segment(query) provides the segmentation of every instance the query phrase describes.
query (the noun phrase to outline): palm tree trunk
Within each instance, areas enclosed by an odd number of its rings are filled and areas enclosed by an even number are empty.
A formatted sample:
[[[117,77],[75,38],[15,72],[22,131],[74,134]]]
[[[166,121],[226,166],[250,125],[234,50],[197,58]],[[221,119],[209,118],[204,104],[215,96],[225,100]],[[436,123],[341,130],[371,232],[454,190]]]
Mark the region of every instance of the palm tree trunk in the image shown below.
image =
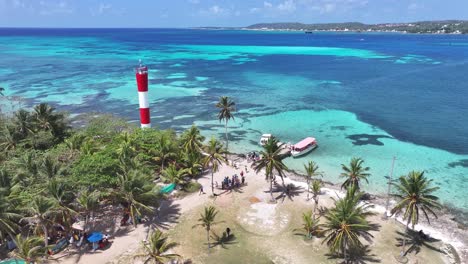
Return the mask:
[[[207,230],[207,236],[208,248],[208,252],[210,248],[209,230],[208,228]]]
[[[228,121],[226,118],[225,123],[225,130],[226,144],[226,150],[228,150],[228,132],[227,125]]]
[[[165,170],[164,169],[165,158],[163,157],[161,161],[162,161],[161,167],[161,171]]]
[[[314,214],[315,214],[318,204],[318,198],[314,197],[315,204],[314,207]]]
[[[213,176],[214,172],[213,174],[213,169],[211,169],[211,184],[212,194],[214,197],[214,174]]]
[[[132,218],[133,224],[136,229],[137,225],[137,224],[134,211],[133,209],[135,208],[131,205],[130,206],[130,217]]]
[[[42,228],[44,235],[44,239],[45,247],[47,250],[48,244],[48,231],[46,226],[44,225],[46,224],[42,224]]]
[[[273,177],[270,177],[270,192],[271,198],[272,200],[270,201],[275,202],[275,199],[274,199],[272,191],[273,187]]]
[[[308,176],[307,181],[307,187],[308,185],[307,192],[307,201],[309,201],[310,200],[309,196],[310,192],[310,181]]]
[[[345,263],[347,264],[348,263],[347,254],[346,255],[347,251],[347,242],[345,242],[343,251]]]

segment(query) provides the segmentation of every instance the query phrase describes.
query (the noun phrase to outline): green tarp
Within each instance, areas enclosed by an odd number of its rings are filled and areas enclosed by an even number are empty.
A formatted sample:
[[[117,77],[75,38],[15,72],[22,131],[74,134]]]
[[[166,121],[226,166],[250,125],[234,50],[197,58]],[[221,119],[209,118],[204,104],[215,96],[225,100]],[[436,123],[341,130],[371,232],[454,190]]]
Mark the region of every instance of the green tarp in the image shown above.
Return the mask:
[[[164,194],[165,193],[169,193],[173,191],[176,185],[173,183],[171,184],[170,184],[162,188],[160,192]]]

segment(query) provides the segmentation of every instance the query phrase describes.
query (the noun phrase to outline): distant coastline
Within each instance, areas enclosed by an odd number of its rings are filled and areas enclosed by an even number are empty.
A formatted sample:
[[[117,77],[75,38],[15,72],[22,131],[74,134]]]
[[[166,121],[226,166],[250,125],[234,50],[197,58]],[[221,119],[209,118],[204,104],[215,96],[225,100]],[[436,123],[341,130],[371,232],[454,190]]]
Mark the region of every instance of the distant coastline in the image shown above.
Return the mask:
[[[371,24],[367,24],[356,22],[340,23],[309,24],[288,22],[276,23],[261,23],[255,24],[245,27],[201,27],[197,29],[227,30],[228,29],[247,30],[270,31],[277,31],[310,32],[366,32],[389,33],[427,34],[468,34],[468,21],[462,20],[446,20],[442,21],[426,21],[406,23],[393,23]]]

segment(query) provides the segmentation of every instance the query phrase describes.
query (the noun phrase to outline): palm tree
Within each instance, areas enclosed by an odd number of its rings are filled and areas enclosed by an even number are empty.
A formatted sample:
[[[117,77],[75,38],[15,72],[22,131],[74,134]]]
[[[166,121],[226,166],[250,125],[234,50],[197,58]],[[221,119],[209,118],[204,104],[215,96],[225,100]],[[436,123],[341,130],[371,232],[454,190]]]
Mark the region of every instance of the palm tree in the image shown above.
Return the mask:
[[[33,110],[33,119],[36,126],[37,127],[42,130],[47,131],[52,131],[56,125],[56,123],[58,120],[59,116],[54,113],[55,109],[46,103],[39,103],[41,104],[35,106]]]
[[[184,151],[182,159],[183,161],[183,166],[187,169],[187,173],[193,178],[199,175],[203,168],[201,157],[200,153],[188,152],[189,153],[185,152]]]
[[[34,152],[28,152],[19,158],[16,164],[17,169],[16,174],[13,179],[14,184],[18,185],[22,187],[28,187],[39,178],[39,167],[37,161],[36,162],[37,157]]]
[[[61,217],[60,222],[69,228],[71,227],[72,221],[72,215],[76,213],[71,207],[71,203],[74,197],[73,198],[72,192],[69,191],[64,183],[60,182],[56,179],[53,179],[48,182],[47,191],[50,197],[55,203],[57,206],[57,216]]]
[[[432,214],[437,220],[437,215],[433,210],[442,208],[442,205],[438,202],[439,198],[432,193],[439,189],[439,187],[431,187],[432,180],[426,178],[423,171],[412,171],[406,176],[401,176],[398,181],[398,183],[394,183],[397,193],[392,195],[400,200],[391,211],[392,215],[398,214],[404,211],[403,220],[406,220],[406,230],[408,231],[410,222],[413,230],[415,225],[419,223],[419,217],[421,210],[427,220],[430,224],[429,214]],[[405,238],[402,249],[401,256],[405,255],[406,238]]]
[[[60,164],[49,155],[48,155],[46,156],[45,156],[40,166],[39,171],[42,176],[49,180],[54,178],[62,174],[62,169]]]
[[[124,159],[129,159],[133,157],[135,153],[136,149],[135,145],[135,141],[128,132],[124,132],[120,135],[121,141],[117,150],[117,151],[119,158]]]
[[[161,136],[157,138],[156,146],[156,155],[154,158],[154,160],[161,163],[161,172],[162,170],[163,172],[166,161],[176,156],[176,151],[175,146],[172,139],[170,138],[168,134],[163,133]]]
[[[24,138],[29,134],[30,134],[34,133],[32,121],[31,120],[32,118],[29,112],[23,109],[21,109],[16,112],[15,111],[13,122],[16,131]]]
[[[213,226],[222,222],[216,222],[216,217],[218,213],[218,212],[214,206],[209,206],[204,208],[204,213],[200,213],[200,217],[198,220],[199,224],[193,226],[193,228],[200,226],[206,229],[207,234],[208,250],[210,247],[210,236],[209,234],[212,226]]]
[[[319,196],[321,192],[322,182],[319,180],[314,180],[311,185],[312,189],[313,198],[315,203],[314,208],[314,214],[316,210],[318,205],[319,200]]]
[[[79,152],[82,146],[83,142],[85,142],[86,137],[82,134],[75,134],[70,137],[64,140],[65,145],[66,145],[70,152],[70,158],[73,158],[74,155]]]
[[[95,191],[92,192],[88,190],[84,190],[84,191],[80,193],[76,200],[78,207],[82,214],[84,214],[84,224],[83,228],[86,232],[87,228],[88,222],[90,218],[93,213],[99,206],[99,195],[100,194]]]
[[[326,242],[329,248],[332,253],[340,253],[344,255],[345,262],[348,263],[347,254],[350,249],[363,248],[359,237],[362,237],[368,241],[373,237],[369,232],[374,229],[374,226],[368,222],[367,217],[368,217],[374,214],[368,211],[368,209],[373,206],[369,205],[360,205],[359,202],[362,194],[356,192],[356,186],[354,185],[347,189],[347,193],[345,197],[335,201],[335,207],[329,210],[325,216],[326,222],[324,232],[326,236],[323,242]]]
[[[57,212],[57,206],[55,202],[49,199],[39,195],[35,195],[28,203],[25,209],[26,214],[31,216],[22,218],[22,219],[34,226],[42,231],[44,236],[44,243],[47,249],[48,245],[48,227],[51,223],[51,220]]]
[[[183,169],[178,170],[174,164],[172,164],[164,170],[161,177],[164,182],[169,183],[173,183],[177,185],[184,185],[185,183],[184,177],[187,175],[187,170]]]
[[[20,142],[21,138],[19,134],[15,132],[14,127],[9,126],[5,126],[5,127],[2,132],[1,130],[0,137],[0,150],[7,152],[7,151],[16,149],[17,147]]]
[[[366,172],[370,170],[370,168],[368,167],[363,167],[364,160],[360,158],[352,158],[349,167],[343,164],[341,164],[343,172],[340,174],[340,178],[341,177],[347,178],[343,184],[342,184],[341,188],[347,188],[351,186],[351,185],[355,185],[357,190],[358,192],[360,188],[359,184],[361,180],[365,180],[367,184],[368,183],[368,179],[366,178],[370,176],[370,173]]]
[[[193,124],[191,128],[185,131],[184,132],[181,136],[181,144],[183,149],[187,152],[199,152],[202,148],[202,142],[206,139],[200,134],[200,130]]]
[[[320,229],[321,225],[319,223],[319,219],[314,217],[311,211],[307,213],[303,213],[302,217],[303,223],[303,227],[298,229],[294,229],[293,231],[301,231],[305,233],[305,237],[308,239],[312,239],[313,235],[317,236],[319,235],[321,231]]]
[[[118,175],[118,187],[114,194],[126,205],[135,227],[137,224],[137,216],[140,217],[146,212],[150,213],[154,211],[154,205],[157,204],[159,196],[155,186],[152,181],[151,177],[144,175],[139,171],[135,170],[131,170]]]
[[[15,235],[14,241],[16,245],[16,249],[14,250],[13,255],[17,258],[23,260],[27,263],[41,263],[43,258],[47,257],[47,246],[44,246],[41,238],[33,236],[34,237],[28,237],[24,238],[21,234]]]
[[[5,237],[6,234],[14,234],[19,227],[18,223],[17,225],[17,220],[21,218],[21,216],[15,212],[15,211],[10,200],[1,193],[0,194],[0,239]]]
[[[226,153],[226,150],[224,150],[223,145],[213,137],[212,137],[208,143],[204,150],[206,155],[203,160],[203,163],[205,167],[211,167],[211,186],[213,196],[214,194],[214,172],[216,172],[219,170],[219,166],[224,162],[226,163],[227,161],[224,156],[222,155]]]
[[[225,126],[226,146],[226,150],[228,150],[228,132],[227,125],[229,120],[232,119],[234,120],[234,116],[233,113],[235,110],[235,104],[229,97],[225,96],[220,96],[219,101],[216,105],[216,107],[220,109],[218,113],[218,118],[220,122],[224,120],[225,122]]]
[[[310,180],[314,177],[318,176],[322,176],[323,175],[319,172],[318,171],[319,168],[317,164],[313,161],[309,161],[308,164],[304,165],[304,168],[306,172],[306,179],[308,188],[307,193],[307,200],[309,200],[310,188]]]
[[[164,264],[173,259],[177,259],[181,257],[180,255],[172,253],[167,253],[172,249],[177,246],[177,243],[169,242],[167,241],[168,239],[167,235],[163,234],[159,229],[156,229],[150,234],[148,242],[143,243],[144,253],[138,254],[133,257],[138,258],[145,258],[144,263]]]
[[[262,169],[265,169],[265,173],[266,179],[270,181],[270,192],[272,201],[275,201],[273,194],[273,182],[275,179],[274,173],[278,174],[281,178],[283,183],[283,190],[287,190],[284,186],[284,173],[288,170],[287,166],[283,163],[283,159],[287,157],[287,154],[282,154],[282,143],[281,146],[276,138],[272,137],[266,143],[263,147],[263,149],[260,153],[261,159],[253,163],[254,169],[258,174]]]

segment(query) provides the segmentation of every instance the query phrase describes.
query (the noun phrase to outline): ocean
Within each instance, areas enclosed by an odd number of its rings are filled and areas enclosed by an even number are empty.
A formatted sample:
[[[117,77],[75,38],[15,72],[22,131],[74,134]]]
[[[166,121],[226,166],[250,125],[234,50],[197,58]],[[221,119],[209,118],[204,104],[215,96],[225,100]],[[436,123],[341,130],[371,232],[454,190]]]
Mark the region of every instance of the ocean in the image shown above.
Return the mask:
[[[362,157],[371,169],[370,183],[363,188],[371,193],[385,194],[387,188],[385,176],[389,175],[393,157],[395,157],[394,178],[406,174],[412,170],[422,170],[441,188],[437,193],[445,205],[468,213],[468,124],[468,35],[428,35],[357,33],[326,33],[306,34],[298,32],[271,32],[226,30],[166,29],[0,29],[0,86],[6,89],[6,95],[21,98],[21,106],[29,107],[40,102],[49,102],[59,109],[75,114],[90,112],[107,112],[126,118],[130,122],[138,123],[138,100],[134,72],[140,58],[149,68],[151,113],[153,126],[181,131],[195,122],[207,137],[213,135],[224,141],[224,126],[216,118],[215,102],[223,95],[232,97],[237,105],[236,118],[229,123],[231,151],[242,153],[260,149],[258,142],[262,133],[272,133],[284,142],[297,142],[307,136],[316,137],[320,148],[300,159],[287,158],[286,164],[294,170],[303,171],[303,164],[312,159],[318,163],[326,180],[338,182],[342,163],[347,164],[352,157]],[[19,103],[6,103],[3,99],[1,108],[16,110]]]

